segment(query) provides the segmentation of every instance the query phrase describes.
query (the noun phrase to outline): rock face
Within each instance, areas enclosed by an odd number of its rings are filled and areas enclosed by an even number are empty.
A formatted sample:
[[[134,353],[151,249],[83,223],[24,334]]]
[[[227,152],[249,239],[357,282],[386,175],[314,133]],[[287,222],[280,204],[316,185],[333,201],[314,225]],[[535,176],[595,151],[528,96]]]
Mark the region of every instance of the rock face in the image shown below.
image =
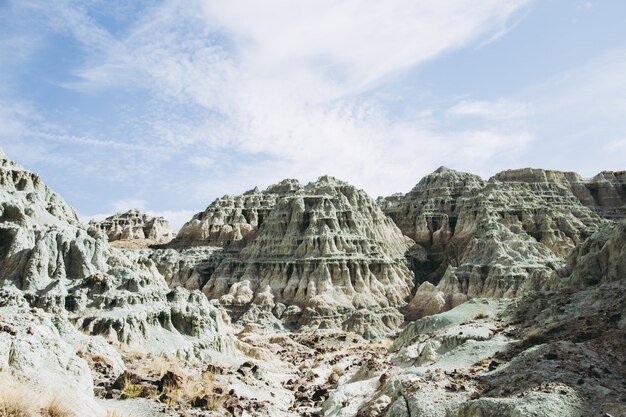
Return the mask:
[[[124,240],[148,240],[155,243],[168,243],[176,234],[171,230],[168,222],[162,217],[153,217],[134,209],[124,213],[118,213],[99,222],[91,221],[90,225],[102,230],[108,238],[109,242]]]
[[[106,235],[96,227],[86,227],[79,222],[75,213],[59,196],[43,184],[37,175],[23,169],[3,156],[0,162],[0,350],[9,355],[1,366],[42,385],[54,381],[70,391],[79,386],[77,404],[85,403],[85,408],[77,408],[77,415],[102,415],[102,411],[93,400],[91,386],[83,381],[92,381],[89,366],[78,354],[80,350],[103,356],[107,365],[115,364],[113,374],[124,370],[118,355],[105,341],[131,345],[149,352],[201,359],[221,353],[233,353],[234,346],[217,309],[210,305],[202,293],[183,289],[170,290],[155,264],[149,258],[138,255],[132,259],[108,245]]]
[[[287,323],[317,327],[340,327],[358,329],[371,335],[390,330],[401,323],[402,319],[396,308],[405,305],[413,287],[413,274],[408,270],[405,255],[415,243],[402,235],[394,224],[363,191],[330,177],[323,177],[303,187],[293,180],[286,180],[261,192],[256,189],[241,196],[218,199],[184,226],[172,245],[180,245],[187,242],[221,246],[233,255],[225,257],[207,279],[202,291],[211,299],[216,299],[230,309],[235,318],[254,320],[262,310]],[[373,318],[371,314],[355,313],[364,309],[373,309],[381,313],[373,327],[364,323]]]
[[[412,288],[413,278],[405,263],[405,253],[412,244],[379,209],[364,192],[330,177],[322,177],[316,182],[309,184],[297,192],[280,198],[266,219],[256,238],[235,258],[224,260],[202,290],[211,298],[219,298],[224,305],[241,306],[253,303],[257,293],[269,293],[274,304],[280,303],[304,310],[305,324],[320,326],[340,325],[358,309],[384,309],[405,304]]]
[[[419,319],[407,325],[394,341],[387,355],[375,367],[370,364],[345,377],[344,383],[331,392],[323,407],[324,415],[333,417],[362,416],[405,417],[411,416],[457,417],[478,416],[549,416],[622,415],[626,413],[625,397],[626,358],[623,343],[626,332],[626,221],[618,224],[607,224],[576,248],[568,258],[567,265],[543,283],[557,286],[558,290],[532,291],[519,300],[473,299],[448,311]]]
[[[214,201],[205,211],[197,214],[182,227],[176,238],[170,246],[175,247],[204,246],[217,246],[235,250],[239,250],[256,237],[260,227],[267,218],[281,196],[291,194],[301,189],[300,185],[297,180],[288,179],[270,187],[262,192],[255,188],[239,196],[233,196],[227,195]]]
[[[469,297],[513,297],[522,293],[529,278],[549,276],[551,272],[562,265],[565,256],[607,221],[600,216],[619,217],[624,205],[622,175],[618,173],[603,173],[591,180],[583,180],[578,174],[534,169],[509,170],[498,174],[486,182],[474,175],[455,171],[442,167],[422,180],[407,195],[395,195],[378,201],[384,212],[394,219],[405,235],[416,240],[427,252],[427,262],[418,265],[418,282],[427,281],[418,288],[409,310],[412,318],[450,308]],[[591,191],[602,188],[602,192]]]

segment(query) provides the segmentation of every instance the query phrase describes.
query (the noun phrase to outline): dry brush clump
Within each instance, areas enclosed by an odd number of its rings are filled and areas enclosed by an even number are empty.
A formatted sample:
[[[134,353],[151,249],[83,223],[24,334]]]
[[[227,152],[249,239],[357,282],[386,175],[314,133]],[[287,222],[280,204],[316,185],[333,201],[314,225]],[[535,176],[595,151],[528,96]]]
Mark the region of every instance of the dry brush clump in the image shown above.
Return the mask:
[[[61,400],[57,397],[55,397],[42,407],[40,413],[42,417],[73,417],[74,413],[63,404]]]
[[[192,376],[185,370],[185,366],[176,358],[163,355],[140,354],[134,350],[127,355],[129,370],[120,377],[120,388],[122,392],[122,398],[153,398],[178,409],[190,407],[196,407],[214,411],[223,411],[226,400],[226,386],[218,382],[217,373],[208,370],[198,376]]]
[[[0,417],[31,417],[35,416],[35,409],[28,397],[28,392],[23,387],[17,386],[13,387],[5,386],[0,394]]]
[[[2,383],[2,389],[0,392],[0,417],[77,417],[57,396],[46,401],[42,401],[37,397],[33,398],[33,392],[24,385],[16,383],[9,382],[7,383]]]
[[[173,386],[165,387],[163,393],[170,405],[180,405],[198,407],[213,411],[218,411],[223,410],[226,400],[226,387],[219,383],[215,374],[211,372],[205,372],[197,379],[187,379],[177,386]]]

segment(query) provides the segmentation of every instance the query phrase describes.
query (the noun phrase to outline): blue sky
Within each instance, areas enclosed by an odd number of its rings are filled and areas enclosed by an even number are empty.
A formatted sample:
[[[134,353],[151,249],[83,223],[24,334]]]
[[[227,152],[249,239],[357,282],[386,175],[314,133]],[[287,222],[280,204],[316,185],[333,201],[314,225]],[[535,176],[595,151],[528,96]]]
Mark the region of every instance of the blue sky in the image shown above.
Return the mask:
[[[326,173],[355,184],[375,196],[407,191],[424,175],[443,165],[488,177],[503,169],[527,166],[576,171],[589,178],[602,170],[625,170],[626,149],[626,2],[619,0],[444,0],[440,1],[396,0],[317,0],[313,1],[193,0],[137,1],[125,0],[0,0],[0,145],[12,159],[37,172],[86,219],[134,207],[168,217],[176,227],[221,195],[239,193],[258,185],[261,189],[286,177],[308,182]]]

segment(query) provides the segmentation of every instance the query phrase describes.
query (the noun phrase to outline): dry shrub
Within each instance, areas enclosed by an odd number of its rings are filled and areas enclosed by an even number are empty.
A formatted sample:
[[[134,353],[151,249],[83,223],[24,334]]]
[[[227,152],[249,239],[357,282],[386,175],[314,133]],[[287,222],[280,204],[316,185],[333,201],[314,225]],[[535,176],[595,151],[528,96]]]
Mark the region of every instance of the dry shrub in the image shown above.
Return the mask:
[[[32,417],[36,414],[28,391],[24,387],[13,385],[11,386],[3,386],[2,390],[0,393],[0,417]]]
[[[489,318],[489,314],[488,314],[484,312],[478,312],[474,317],[475,320],[485,319]]]
[[[40,411],[41,417],[74,417],[73,412],[63,405],[61,401],[57,398],[54,398],[46,404]]]
[[[526,344],[532,346],[544,343],[548,340],[545,330],[533,327],[527,332],[525,336],[525,340]]]
[[[166,372],[171,371],[180,372],[180,365],[178,361],[163,354],[155,356],[148,356],[141,364],[137,365],[136,370],[139,374],[158,376],[160,379]]]
[[[224,409],[226,387],[218,383],[216,374],[211,372],[206,372],[197,380],[188,379],[179,387],[169,388],[164,391],[170,402],[176,404],[182,404],[195,405],[201,403],[203,408],[215,411]]]

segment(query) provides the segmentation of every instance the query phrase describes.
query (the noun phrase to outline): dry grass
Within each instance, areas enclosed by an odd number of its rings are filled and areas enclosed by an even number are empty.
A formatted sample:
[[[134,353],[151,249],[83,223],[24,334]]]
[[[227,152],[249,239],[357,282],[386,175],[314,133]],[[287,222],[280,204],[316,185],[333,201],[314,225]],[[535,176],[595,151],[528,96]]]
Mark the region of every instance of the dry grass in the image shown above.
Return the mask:
[[[486,319],[490,317],[489,314],[488,314],[484,312],[479,312],[474,316],[474,320]]]
[[[526,334],[524,340],[527,344],[532,346],[544,343],[548,340],[545,330],[533,327]]]
[[[62,402],[58,397],[47,402],[40,408],[41,401],[37,393],[28,388],[24,385],[10,381],[4,384],[0,393],[0,417],[75,417],[75,414],[66,406]]]
[[[118,411],[114,410],[113,410],[108,412],[106,417],[129,417],[131,416],[120,414]]]
[[[17,385],[11,386],[4,386],[0,395],[0,417],[35,417],[35,410],[29,395],[30,394],[23,386]]]
[[[149,355],[143,360],[136,364],[135,369],[136,372],[143,375],[149,375],[161,377],[168,371],[180,372],[181,367],[177,360],[163,354],[155,356]]]
[[[226,398],[225,395],[226,388],[217,382],[217,378],[215,374],[210,372],[206,372],[197,380],[187,380],[179,387],[173,388],[169,388],[164,391],[170,402],[174,404],[193,404],[202,399],[206,400],[205,409],[216,411],[223,410]]]
[[[54,398],[50,401],[41,409],[40,413],[42,417],[73,417],[74,415],[72,411],[68,409],[65,405],[63,405],[61,401],[58,397]]]

